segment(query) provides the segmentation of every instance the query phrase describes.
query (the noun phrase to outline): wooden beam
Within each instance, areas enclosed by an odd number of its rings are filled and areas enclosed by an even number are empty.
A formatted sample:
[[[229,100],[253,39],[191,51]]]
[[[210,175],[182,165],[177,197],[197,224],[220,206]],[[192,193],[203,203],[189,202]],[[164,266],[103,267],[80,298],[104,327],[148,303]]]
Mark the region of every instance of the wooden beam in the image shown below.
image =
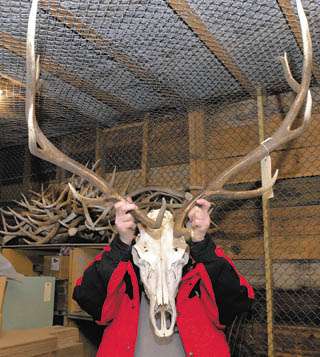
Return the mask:
[[[59,102],[58,102],[53,98],[49,96],[44,94],[44,92],[38,91],[38,93],[41,97],[45,98],[48,103],[52,102],[54,106],[59,108],[62,106],[61,105],[72,111],[76,114],[80,116],[87,117],[87,115],[79,112],[76,110],[63,99],[63,103]],[[1,73],[0,74],[0,87],[1,85],[1,77],[4,80],[12,83],[12,85],[20,88],[24,88],[26,87],[25,83],[5,74]],[[18,94],[13,92],[13,97],[19,99],[23,101],[25,101],[25,96],[22,94]],[[93,119],[96,120],[96,117],[92,116]]]
[[[149,118],[150,117],[146,116],[143,126],[143,135],[142,152],[141,167],[143,184],[146,186],[148,183],[148,175],[149,169],[148,160],[148,156],[149,136]]]
[[[121,113],[125,113],[137,110],[123,100],[106,91],[96,88],[92,82],[83,79],[65,69],[63,65],[54,62],[43,56],[41,59],[41,68],[46,71],[58,77],[67,83],[68,83],[79,90],[88,94],[97,100],[111,107],[115,110]],[[25,41],[18,39],[10,34],[4,32],[0,32],[0,46],[20,57],[25,58],[26,49],[25,48]]]
[[[1,77],[6,80],[10,82],[17,87],[20,87],[25,88],[25,84],[22,82],[13,78],[12,77],[5,74],[1,72],[0,73],[0,77]]]
[[[111,55],[113,60],[125,67],[138,78],[144,81],[162,95],[167,96],[180,97],[174,90],[162,84],[152,72],[144,68],[133,59],[126,54],[115,48],[114,47],[113,41],[104,37],[94,29],[82,21],[71,11],[64,8],[58,1],[52,0],[41,0],[40,7],[45,11],[49,12],[50,15],[62,23],[73,31],[77,32],[82,38],[91,43],[98,49],[104,53]]]
[[[274,357],[274,351],[273,312],[273,301],[272,268],[272,262],[270,228],[270,210],[269,199],[270,191],[266,191],[262,196],[263,225],[264,245],[265,274],[266,278],[266,294],[267,316],[267,323],[268,345],[268,357]],[[257,92],[257,104],[259,136],[259,142],[262,143],[265,138],[264,129],[265,123],[264,106],[265,98],[262,93],[262,89],[258,87]],[[261,176],[263,178],[264,162],[262,159],[261,164]]]
[[[301,51],[303,50],[303,45],[300,27],[299,22],[299,20],[294,11],[294,9],[292,5],[291,0],[277,0],[277,1],[282,12],[294,36]],[[315,61],[315,59],[313,59],[313,68],[312,70],[314,75],[318,82],[319,80],[320,82],[320,66]]]
[[[32,189],[32,157],[28,146],[26,144],[25,148],[24,157],[23,177],[23,187],[25,191]]]
[[[20,82],[18,81],[14,81],[9,79],[9,76],[7,76],[0,72],[0,89],[6,92],[4,96],[6,98],[15,98],[13,99],[24,101],[25,99],[24,95],[11,89],[12,87],[13,89],[16,87],[21,88]]]
[[[56,166],[56,180],[59,182],[64,182],[66,181],[66,177],[67,171],[61,167],[60,166]],[[67,141],[65,137],[64,136],[61,140],[61,145],[59,149],[63,152],[65,152],[65,148]]]
[[[206,25],[191,7],[186,0],[166,0],[171,7],[190,28],[197,34],[199,38],[206,46],[210,50],[212,54],[218,58],[218,59],[248,93],[254,93],[254,86],[246,76],[241,70],[235,63],[232,58],[210,31],[208,29]]]
[[[190,167],[190,178],[189,182],[191,186],[203,185],[206,178],[205,175],[205,166],[206,148],[205,144],[204,123],[204,111],[195,111],[188,113],[189,135],[189,145]]]
[[[142,126],[144,125],[144,122],[142,121],[138,122],[130,123],[126,123],[109,128],[106,128],[102,129],[104,132],[109,134],[110,132],[115,131],[131,128]]]
[[[100,162],[98,167],[97,172],[100,175],[104,175],[105,173],[104,163],[103,156],[103,131],[101,128],[97,128],[96,131],[96,138],[95,155],[95,159],[96,163],[98,161]]]

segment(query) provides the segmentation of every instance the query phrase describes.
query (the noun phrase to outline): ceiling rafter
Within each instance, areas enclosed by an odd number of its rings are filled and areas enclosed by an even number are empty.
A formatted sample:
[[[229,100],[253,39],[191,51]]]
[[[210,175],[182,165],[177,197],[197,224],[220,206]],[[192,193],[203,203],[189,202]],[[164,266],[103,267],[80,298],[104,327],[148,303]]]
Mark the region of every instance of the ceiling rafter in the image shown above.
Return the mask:
[[[280,9],[285,17],[290,28],[294,36],[301,51],[303,50],[303,45],[300,27],[298,18],[294,11],[294,9],[290,1],[291,0],[277,0]],[[317,81],[320,81],[320,66],[313,59],[313,74]]]
[[[7,98],[24,101],[25,100],[25,96],[18,91],[15,91],[14,88],[16,87],[21,88],[21,86],[19,84],[20,82],[16,80],[11,80],[10,77],[0,72],[0,89],[3,91],[7,92],[5,95],[6,99]],[[13,86],[13,91],[12,89]],[[8,94],[9,92],[9,96]]]
[[[103,103],[111,107],[115,110],[121,113],[125,113],[135,111],[136,109],[123,100],[106,91],[96,88],[92,82],[83,79],[65,69],[63,65],[54,62],[48,58],[41,56],[41,68],[50,73],[58,77],[81,91],[86,93]],[[25,41],[18,39],[10,34],[4,32],[0,32],[0,46],[4,48],[18,56],[25,58],[26,50],[26,46]]]
[[[57,101],[57,100],[45,94],[39,90],[38,93],[41,97],[45,98],[47,102],[51,102],[52,103],[51,107],[58,108],[62,106],[71,111],[78,116],[85,118],[87,118],[91,116],[88,115],[80,112],[74,109],[74,107],[70,104],[69,104],[64,100],[62,103]],[[25,83],[1,72],[0,73],[0,86],[4,86],[5,84],[9,82],[13,86],[19,88],[24,88],[26,87]],[[25,101],[25,95],[21,93],[13,92],[13,97],[19,100],[24,101]],[[91,117],[92,119],[96,120],[96,118],[92,116]]]
[[[173,90],[173,89],[166,86],[156,77],[156,75],[149,70],[144,68],[132,58],[120,50],[115,48],[112,40],[104,37],[91,27],[82,21],[72,12],[66,9],[58,2],[54,0],[41,0],[40,7],[45,11],[49,12],[50,15],[72,30],[76,32],[83,38],[94,45],[98,49],[108,55],[112,55],[114,61],[124,66],[139,79],[146,82],[149,85],[157,92],[164,96],[176,97],[181,99],[180,95]]]
[[[252,83],[235,63],[230,55],[208,29],[205,24],[201,19],[197,13],[192,9],[186,0],[167,0],[167,2],[170,6],[178,15],[197,35],[202,42],[211,52],[224,66],[233,76],[248,93],[254,93],[254,84]]]

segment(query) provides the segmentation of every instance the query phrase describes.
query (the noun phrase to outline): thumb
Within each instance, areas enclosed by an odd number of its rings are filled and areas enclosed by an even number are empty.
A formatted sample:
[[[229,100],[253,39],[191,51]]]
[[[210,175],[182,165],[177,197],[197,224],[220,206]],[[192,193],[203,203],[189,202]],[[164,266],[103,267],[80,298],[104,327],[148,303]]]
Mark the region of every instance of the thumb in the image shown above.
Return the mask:
[[[197,205],[200,206],[201,209],[205,211],[209,211],[211,204],[210,202],[202,198],[200,200],[199,198],[196,202]]]

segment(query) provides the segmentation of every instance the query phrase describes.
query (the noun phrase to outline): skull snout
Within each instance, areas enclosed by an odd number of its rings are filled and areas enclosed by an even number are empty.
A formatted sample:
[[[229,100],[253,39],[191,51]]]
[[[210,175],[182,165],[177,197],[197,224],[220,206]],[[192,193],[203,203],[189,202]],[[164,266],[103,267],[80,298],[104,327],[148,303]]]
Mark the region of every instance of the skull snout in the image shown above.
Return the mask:
[[[165,306],[169,304],[169,292],[168,287],[167,274],[166,267],[162,267],[162,268],[158,277],[157,292],[157,298],[156,302],[158,306]]]
[[[176,315],[175,302],[171,303],[169,300],[167,304],[150,304],[150,319],[152,324],[154,328],[155,334],[159,337],[168,337],[172,335],[174,331],[174,328],[176,319]]]

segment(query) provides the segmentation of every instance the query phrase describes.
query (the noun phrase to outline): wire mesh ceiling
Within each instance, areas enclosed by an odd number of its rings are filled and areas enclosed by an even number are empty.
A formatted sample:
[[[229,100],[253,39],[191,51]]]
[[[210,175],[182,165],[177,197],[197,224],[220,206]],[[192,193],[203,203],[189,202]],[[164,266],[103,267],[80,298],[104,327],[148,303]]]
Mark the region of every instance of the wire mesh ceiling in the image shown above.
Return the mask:
[[[298,80],[302,61],[300,46],[299,30],[294,1],[285,0],[215,1],[154,0],[134,1],[106,1],[100,0],[80,1],[41,0],[38,15],[37,40],[37,51],[41,57],[41,87],[39,91],[38,109],[42,127],[49,136],[56,136],[98,126],[110,127],[121,121],[135,120],[146,112],[151,112],[168,108],[188,108],[206,104],[236,101],[249,97],[257,87],[262,87],[269,93],[280,93],[288,90],[279,59],[285,50],[288,54],[293,73]],[[26,126],[24,117],[25,49],[26,33],[30,2],[26,0],[11,0],[0,3],[1,28],[0,35],[0,81],[1,93],[0,128],[1,132],[0,147],[17,144],[26,139]],[[319,29],[320,3],[309,0],[303,2],[310,24],[315,53],[314,86],[319,78],[317,63],[320,63]]]

